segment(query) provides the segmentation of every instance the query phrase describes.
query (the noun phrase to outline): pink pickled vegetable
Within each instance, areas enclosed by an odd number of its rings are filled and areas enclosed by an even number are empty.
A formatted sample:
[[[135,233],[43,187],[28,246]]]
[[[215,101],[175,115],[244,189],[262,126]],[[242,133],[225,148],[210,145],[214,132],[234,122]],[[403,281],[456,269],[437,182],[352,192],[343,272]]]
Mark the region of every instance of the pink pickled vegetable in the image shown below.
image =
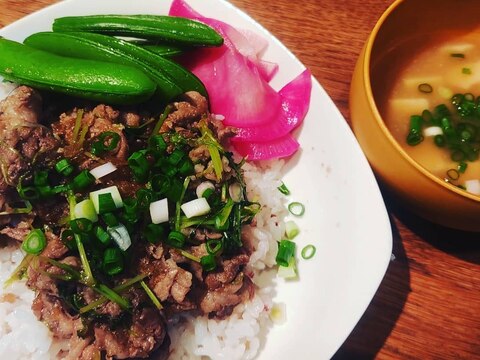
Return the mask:
[[[260,58],[268,43],[265,39],[251,31],[245,30],[240,31],[221,21],[204,17],[195,11],[183,0],[173,0],[169,14],[197,20],[207,24],[219,32],[224,38],[224,45],[218,48],[208,48],[197,51],[184,65],[200,78],[206,87],[209,94],[210,106],[212,113],[225,115],[225,124],[238,128],[238,134],[232,141],[233,146],[242,155],[254,160],[291,156],[298,148],[299,144],[290,134],[303,120],[309,108],[311,87],[311,73],[306,70],[277,93],[268,83],[275,74],[278,68],[277,64],[265,61]]]
[[[245,157],[249,160],[265,160],[275,158],[287,157],[295,153],[299,149],[299,144],[289,133],[283,137],[278,138],[274,140],[265,142],[259,142],[241,141],[234,139],[231,140],[239,154]]]
[[[293,130],[302,122],[309,108],[311,88],[311,75],[309,69],[305,71],[279,91],[282,104],[282,110],[273,121],[267,124],[253,127],[243,127],[239,128],[237,138],[242,140],[255,141],[269,141],[284,136]]]

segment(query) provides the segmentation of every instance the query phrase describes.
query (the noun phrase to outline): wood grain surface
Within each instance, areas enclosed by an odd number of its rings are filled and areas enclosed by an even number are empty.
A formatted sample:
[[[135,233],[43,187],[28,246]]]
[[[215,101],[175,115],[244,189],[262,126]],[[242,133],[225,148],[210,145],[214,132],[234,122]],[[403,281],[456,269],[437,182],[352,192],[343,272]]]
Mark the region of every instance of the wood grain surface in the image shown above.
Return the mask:
[[[398,206],[384,188],[383,193],[391,219],[394,236],[394,259],[391,263],[383,281],[371,304],[353,332],[335,355],[335,359],[480,359],[480,234],[467,233],[446,229],[426,222],[408,213]],[[263,25],[290,49],[312,72],[326,90],[347,120],[349,119],[348,101],[349,85],[356,58],[376,21],[392,0],[306,0],[299,2],[287,0],[230,0],[233,4],[246,12]],[[55,2],[54,0],[0,0],[0,28],[32,12]]]

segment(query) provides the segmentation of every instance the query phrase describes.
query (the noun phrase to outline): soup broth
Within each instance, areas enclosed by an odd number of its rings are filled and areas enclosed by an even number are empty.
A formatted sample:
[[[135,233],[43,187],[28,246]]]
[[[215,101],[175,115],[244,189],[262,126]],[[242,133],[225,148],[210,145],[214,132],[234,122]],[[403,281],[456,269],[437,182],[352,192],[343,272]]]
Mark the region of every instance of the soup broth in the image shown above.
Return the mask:
[[[480,116],[476,118],[471,117],[466,120],[457,116],[455,108],[450,101],[455,94],[472,94],[480,97],[480,28],[465,34],[461,34],[436,36],[434,41],[420,49],[412,44],[411,58],[405,59],[399,71],[396,71],[397,77],[393,79],[391,87],[384,94],[383,98],[378,105],[388,128],[398,142],[412,158],[435,175],[445,180],[461,187],[468,187],[469,191],[480,194],[480,186],[478,192],[471,186],[474,181],[469,181],[480,179],[480,161],[471,154],[470,159],[464,159],[457,154],[452,156],[453,150],[447,146],[439,147],[435,142],[435,135],[440,134],[439,128],[432,130],[424,130],[432,126],[430,122],[423,122],[422,135],[424,140],[415,146],[407,144],[407,137],[410,131],[410,119],[412,115],[422,115],[425,109],[433,113],[436,105],[445,104],[451,112],[455,122],[461,120],[471,124],[478,128],[475,141],[470,140],[472,148],[480,150]],[[441,135],[445,137],[443,130]]]

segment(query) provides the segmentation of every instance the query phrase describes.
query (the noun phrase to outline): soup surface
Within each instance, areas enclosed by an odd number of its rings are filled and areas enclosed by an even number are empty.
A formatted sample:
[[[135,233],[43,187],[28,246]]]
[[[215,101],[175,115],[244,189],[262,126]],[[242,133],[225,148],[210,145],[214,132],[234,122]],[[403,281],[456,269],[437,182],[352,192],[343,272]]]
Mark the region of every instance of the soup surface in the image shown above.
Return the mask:
[[[473,95],[472,104],[476,104],[476,97],[480,95],[480,27],[474,31],[468,33],[437,37],[434,42],[420,49],[412,47],[411,56],[402,67],[389,90],[379,105],[380,109],[391,132],[401,146],[419,163],[435,175],[458,186],[467,188],[471,192],[480,194],[480,180],[478,190],[470,186],[480,177],[480,161],[477,156],[480,149],[480,105],[478,111],[478,115],[460,116],[451,100],[457,93],[457,100],[467,94],[467,99]],[[443,142],[439,138],[447,139],[445,132],[448,123],[442,122],[442,117],[434,109],[441,104],[445,104],[451,112],[449,119],[453,127],[463,122],[471,132],[457,142],[458,148],[465,149],[463,142],[467,141],[471,151],[455,152],[456,147],[447,141],[441,146],[436,145]],[[424,140],[416,145],[408,145],[407,137],[411,131],[411,115],[423,115],[423,119],[420,136]],[[436,120],[429,121],[429,114],[423,111],[428,109]]]

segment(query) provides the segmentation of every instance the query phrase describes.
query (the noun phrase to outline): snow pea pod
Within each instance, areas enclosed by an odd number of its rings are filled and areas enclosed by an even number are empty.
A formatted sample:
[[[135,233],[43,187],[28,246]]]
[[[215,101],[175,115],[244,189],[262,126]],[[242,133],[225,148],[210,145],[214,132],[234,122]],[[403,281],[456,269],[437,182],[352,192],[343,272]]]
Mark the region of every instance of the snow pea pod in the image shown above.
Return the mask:
[[[112,67],[110,63],[98,61],[68,58],[45,52],[11,40],[0,38],[0,73],[6,80],[40,89],[63,93],[69,95],[112,104],[131,104],[138,103],[148,100],[156,89],[155,83],[146,75],[134,67],[122,65]]]
[[[155,54],[139,46],[111,36],[93,33],[77,32],[62,33],[52,32],[40,32],[30,36],[23,42],[30,46],[60,55],[106,61],[134,66],[142,70],[152,78],[157,84],[157,91],[162,100],[169,101],[184,92],[194,90],[206,96],[207,92],[202,82],[193,74],[181,66],[170,60]]]
[[[178,45],[203,46],[220,46],[224,43],[222,36],[209,26],[194,20],[178,17],[159,15],[92,15],[88,16],[76,16],[56,18],[53,24],[53,31],[58,32],[76,32],[80,31],[93,32],[119,36],[127,36],[141,38],[160,40]]]

